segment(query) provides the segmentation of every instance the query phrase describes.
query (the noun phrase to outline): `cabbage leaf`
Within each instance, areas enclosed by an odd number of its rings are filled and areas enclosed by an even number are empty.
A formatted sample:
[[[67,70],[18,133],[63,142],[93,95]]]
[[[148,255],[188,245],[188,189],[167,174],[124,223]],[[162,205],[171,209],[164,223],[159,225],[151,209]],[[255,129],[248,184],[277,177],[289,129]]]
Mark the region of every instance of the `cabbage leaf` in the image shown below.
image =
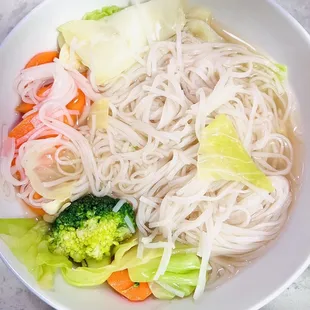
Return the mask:
[[[117,6],[107,6],[109,7],[104,7],[101,9],[95,10],[91,12],[86,13],[83,18],[83,20],[99,20],[118,12],[122,10],[123,9]]]
[[[238,134],[231,120],[225,115],[219,115],[213,122],[203,129],[201,139],[200,147],[198,153],[198,177],[203,180],[217,180],[238,181],[246,184],[250,183],[259,188],[272,192],[274,189],[271,182],[268,178],[256,165],[251,157],[244,148],[238,136]]]
[[[109,106],[109,102],[105,99],[101,99],[93,103],[91,107],[90,113],[88,119],[88,125],[91,129],[93,125],[93,120],[95,123],[95,128],[98,129],[107,129],[108,125]],[[93,117],[95,117],[95,122],[93,118]]]
[[[26,218],[24,219],[0,219],[0,237],[7,245],[15,256],[28,270],[35,278],[40,286],[45,289],[51,289],[54,284],[54,279],[57,268],[72,268],[72,264],[67,257],[59,255],[53,254],[49,251],[47,237],[48,235],[49,225],[43,221],[37,221],[36,219]]]
[[[181,274],[186,273],[200,269],[200,261],[196,254],[176,254],[172,255],[167,268],[166,273],[170,273]],[[160,263],[161,257],[150,261],[146,264],[134,267],[129,269],[129,276],[133,282],[152,282]],[[164,280],[163,277],[159,280]]]
[[[281,82],[283,82],[287,79],[288,73],[288,67],[286,65],[280,64],[275,64],[276,68],[277,66],[278,72],[277,70],[276,74]]]
[[[96,286],[105,282],[113,272],[134,268],[141,265],[144,265],[153,260],[162,257],[163,253],[163,249],[145,249],[143,255],[142,259],[137,258],[137,243],[138,245],[137,236],[127,242],[118,246],[115,250],[114,255],[114,259],[111,264],[100,268],[80,267],[75,269],[69,268],[62,268],[62,274],[67,283],[75,286],[82,287]],[[178,244],[172,254],[187,254],[192,251],[191,247]],[[193,278],[193,274],[190,274],[191,278],[187,280],[191,283],[195,283],[195,279]],[[197,262],[191,261],[192,265],[197,267]],[[182,283],[187,281],[182,277]]]
[[[151,290],[153,295],[157,298],[163,300],[170,300],[176,297],[175,296],[175,295],[170,292],[169,292],[162,287],[162,286],[155,282],[153,282],[149,284],[150,290]]]
[[[29,141],[25,144],[25,152],[21,164],[25,171],[26,176],[28,177],[32,187],[38,194],[47,199],[63,202],[71,198],[72,189],[74,185],[74,181],[68,182],[64,182],[58,185],[50,187],[44,186],[44,182],[55,181],[63,176],[58,170],[55,158],[55,153],[57,149],[57,139],[53,138]]]
[[[152,0],[146,3],[142,3],[139,7],[132,6],[99,20],[74,20],[60,26],[58,30],[63,37],[66,44],[70,47],[74,39],[74,50],[83,64],[93,72],[97,84],[102,84],[112,79],[117,77],[136,63],[136,58],[144,49],[148,45],[149,41],[158,41],[165,40],[175,35],[177,24],[183,28],[185,24],[185,15],[182,8],[181,0]]]

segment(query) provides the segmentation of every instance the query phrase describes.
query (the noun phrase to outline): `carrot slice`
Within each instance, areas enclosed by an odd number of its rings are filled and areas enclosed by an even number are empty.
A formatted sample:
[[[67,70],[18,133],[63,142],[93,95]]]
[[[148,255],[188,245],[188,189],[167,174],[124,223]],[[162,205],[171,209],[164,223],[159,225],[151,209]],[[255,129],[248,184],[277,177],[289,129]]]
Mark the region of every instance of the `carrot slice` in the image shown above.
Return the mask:
[[[25,114],[32,110],[35,105],[36,104],[31,103],[27,103],[23,101],[19,104],[19,105],[15,110],[20,113]],[[45,86],[44,86],[40,88],[37,92],[37,96],[42,97],[44,96],[45,92],[51,88],[52,86],[52,84],[49,85]]]
[[[29,61],[25,67],[25,69],[44,64],[53,62],[54,59],[59,57],[59,53],[56,51],[50,51],[46,52],[40,53],[36,55]]]
[[[34,199],[37,200],[42,198],[42,196],[36,192],[35,193],[33,196]]]
[[[84,94],[79,88],[78,90],[78,94],[66,107],[70,110],[78,110],[81,115],[83,111],[85,106],[86,99]]]
[[[84,93],[79,89],[78,90],[78,94],[66,107],[70,110],[79,112],[79,116],[81,116],[83,112],[86,102],[86,98]],[[78,119],[78,116],[73,115],[72,118],[74,123],[77,123]],[[65,119],[64,123],[68,123],[69,122]]]
[[[74,110],[79,112],[79,116],[82,115],[86,102],[86,98],[84,93],[79,89],[78,90],[78,94],[66,107],[70,110]],[[16,108],[16,111],[21,113],[24,114],[32,110],[35,105],[23,102]],[[44,93],[52,87],[52,85],[48,85],[43,87],[38,90],[37,95],[41,97],[43,97]],[[78,116],[73,115],[72,118],[74,123],[77,123],[78,119]],[[65,117],[65,123],[68,124],[68,121]]]
[[[31,211],[37,215],[42,216],[46,214],[46,212],[41,208],[36,208],[30,205],[27,205],[27,206]]]
[[[149,297],[152,293],[149,287],[148,283],[135,283],[131,281],[129,275],[128,270],[124,270],[116,272],[115,272],[109,277],[107,281],[110,286],[120,294],[127,298],[128,300],[133,301],[142,301]]]
[[[39,113],[33,113],[21,121],[17,126],[12,129],[8,136],[17,140],[21,138],[34,129],[34,127],[32,123],[32,119]]]
[[[40,88],[37,92],[37,96],[42,97],[44,97],[45,92],[48,90],[50,90],[53,85],[54,84],[51,84],[44,86]]]
[[[42,216],[46,214],[46,212],[41,208],[36,208],[30,205],[27,205],[31,210],[33,212],[37,215]],[[42,198],[42,196],[36,192],[35,192],[33,196],[34,199],[37,200]]]
[[[25,114],[32,110],[35,105],[33,104],[27,103],[22,101],[19,105],[20,106],[17,106],[15,110],[20,113]]]

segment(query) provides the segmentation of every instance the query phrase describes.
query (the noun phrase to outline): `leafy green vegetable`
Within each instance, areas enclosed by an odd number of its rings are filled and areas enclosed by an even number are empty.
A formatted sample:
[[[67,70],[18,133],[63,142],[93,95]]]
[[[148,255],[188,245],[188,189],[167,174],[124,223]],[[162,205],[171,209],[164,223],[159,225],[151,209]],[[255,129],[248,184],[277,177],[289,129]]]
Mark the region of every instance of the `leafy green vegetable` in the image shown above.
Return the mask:
[[[274,189],[270,180],[265,175],[256,165],[243,146],[238,136],[238,134],[231,120],[225,115],[219,115],[213,122],[203,129],[201,138],[201,142],[198,154],[198,175],[200,179],[238,181],[244,183],[250,183],[271,193]]]
[[[286,80],[288,75],[288,67],[286,65],[280,64],[275,64],[275,65],[278,69],[280,71],[276,72],[276,73],[280,81],[282,82]]]
[[[125,264],[125,254],[129,252],[131,248],[135,247],[138,242],[136,236],[133,239],[119,246],[115,254],[114,261],[109,265],[100,268],[80,267],[75,269],[69,268],[62,268],[62,275],[66,282],[74,286],[81,287],[96,286],[101,284],[105,282],[113,272],[126,269],[127,268],[122,268]]]
[[[8,235],[12,237],[21,237],[26,234],[29,230],[35,226],[38,222],[36,219],[28,218],[30,219],[18,218],[16,219],[0,219],[0,235]]]
[[[186,274],[191,271],[200,270],[200,261],[196,254],[176,254],[171,257],[165,274],[171,273],[180,274]],[[134,282],[152,282],[157,270],[160,263],[161,258],[160,257],[150,261],[146,264],[135,267],[128,270],[130,278]],[[164,275],[159,279],[164,282]]]
[[[139,9],[135,6],[131,6],[116,13],[108,17],[98,20],[75,20],[62,25],[58,29],[64,39],[67,46],[71,46],[72,40],[76,41],[74,50],[85,66],[91,69],[95,77],[97,84],[102,84],[118,76],[123,72],[129,69],[136,61],[136,55],[139,55],[148,44],[148,39],[155,41],[160,41],[165,40],[175,35],[176,24],[180,24],[182,28],[185,23],[185,16],[182,5],[181,0],[152,0],[140,5]]]
[[[50,187],[46,187],[42,184],[47,181],[54,181],[59,179],[60,175],[58,171],[56,162],[55,157],[55,153],[57,150],[56,143],[54,139],[50,139],[52,145],[47,143],[43,140],[32,140],[28,147],[26,149],[21,161],[21,164],[24,169],[28,179],[34,191],[47,199],[54,200],[61,202],[68,200],[71,196],[75,181],[66,182]],[[47,158],[53,159],[47,163],[42,159]]]
[[[53,287],[55,273],[58,268],[71,268],[72,264],[67,257],[53,254],[48,250],[47,233],[49,229],[49,225],[43,221],[38,221],[34,219],[0,219],[0,231],[1,237],[11,250],[18,260],[26,266],[28,270],[35,278],[42,288],[49,289]]]
[[[181,292],[183,297],[186,297],[192,294],[195,289],[195,286],[183,285],[181,285],[173,283],[165,283],[165,282],[161,280],[161,281],[149,283],[149,286],[152,292],[156,298],[164,300],[170,300],[177,296],[172,292],[171,291],[167,291],[164,287],[167,285],[173,289],[178,291]]]
[[[166,290],[163,286],[168,285],[173,289],[178,291],[180,292],[186,297],[190,295],[194,292],[195,288],[195,286],[183,285],[178,285],[174,283],[169,284],[165,283],[162,281],[158,282],[153,282],[149,284],[149,286],[154,296],[159,299],[170,300],[176,297],[172,292]]]
[[[149,286],[151,290],[153,295],[157,298],[163,300],[170,300],[176,297],[175,296],[175,295],[171,293],[166,290],[161,286],[155,282],[153,282],[149,284]]]
[[[133,276],[137,278],[137,283],[152,280],[160,262],[160,259],[163,253],[163,249],[145,249],[142,260],[137,258],[137,249],[138,239],[136,235],[125,243],[116,246],[113,250],[114,259],[111,263],[111,257],[105,257],[100,261],[93,259],[88,259],[83,263],[88,267],[82,267],[72,268],[72,264],[66,256],[54,254],[49,251],[48,237],[49,225],[43,221],[39,221],[32,219],[0,219],[0,232],[1,236],[8,245],[14,254],[28,269],[34,276],[42,287],[48,289],[53,286],[55,273],[59,267],[61,269],[63,277],[69,284],[80,287],[95,286],[104,283],[111,275],[114,272],[126,269],[130,270]],[[177,244],[175,248],[166,273],[160,277],[160,282],[165,284],[187,296],[191,294],[197,284],[199,274],[200,260],[194,253],[198,250],[182,244]],[[151,287],[156,297],[163,299],[173,299],[175,296],[153,282]],[[67,222],[74,223],[79,223],[81,217],[67,217]],[[141,270],[143,275],[138,275]],[[100,208],[94,212],[100,212]],[[94,215],[91,211],[89,216]]]
[[[83,20],[99,20],[118,12],[122,10],[123,9],[117,6],[107,6],[109,7],[104,7],[101,9],[95,10],[91,12],[86,13],[83,18]]]
[[[215,32],[208,23],[201,20],[189,20],[186,26],[191,33],[196,37],[206,42],[220,42],[220,43],[224,42],[224,39]]]
[[[196,270],[185,273],[175,273],[167,272],[159,278],[160,281],[166,283],[170,285],[176,285],[180,286],[184,285],[189,286],[197,286],[199,274],[199,270]]]
[[[62,212],[52,225],[49,239],[50,249],[53,253],[62,255],[69,256],[76,262],[81,262],[85,259],[95,259],[99,261],[105,256],[110,256],[112,247],[117,245],[121,242],[131,237],[133,233],[127,225],[125,218],[129,218],[136,229],[134,210],[131,205],[125,202],[117,213],[112,210],[120,200],[106,196],[104,197],[96,197],[92,195],[87,195],[75,201],[66,209]]]
[[[111,264],[111,257],[107,256],[101,260],[99,261],[95,259],[87,259],[86,261],[87,267],[94,268],[101,268],[106,266],[110,264]]]
[[[109,109],[109,102],[105,99],[100,99],[102,100],[95,101],[91,106],[91,108],[88,119],[88,126],[93,129],[93,118],[95,115],[95,128],[98,129],[107,129],[108,125]]]
[[[129,241],[123,244],[119,245],[115,251],[115,255],[114,259],[110,265],[99,268],[79,267],[75,269],[67,268],[62,268],[62,273],[64,278],[69,284],[80,287],[95,286],[99,285],[105,282],[113,272],[119,271],[132,268],[146,264],[150,261],[161,257],[163,253],[163,249],[145,249],[142,260],[137,258],[137,246],[138,242],[136,236]],[[179,244],[177,244],[173,254],[188,254],[194,250],[191,247]],[[132,281],[136,283],[140,281]],[[191,282],[194,279],[190,279]]]

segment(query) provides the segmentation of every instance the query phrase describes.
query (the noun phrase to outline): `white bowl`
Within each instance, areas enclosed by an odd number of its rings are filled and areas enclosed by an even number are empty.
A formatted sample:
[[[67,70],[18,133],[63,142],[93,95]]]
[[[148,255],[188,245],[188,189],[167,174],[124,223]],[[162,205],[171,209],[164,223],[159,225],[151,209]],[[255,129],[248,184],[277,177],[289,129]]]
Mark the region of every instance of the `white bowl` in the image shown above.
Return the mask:
[[[60,275],[56,280],[55,291],[44,291],[39,288],[23,266],[16,260],[4,244],[0,244],[0,250],[2,258],[21,280],[38,296],[56,309],[120,309],[186,309],[235,310],[258,309],[277,296],[297,278],[309,264],[310,254],[310,236],[309,221],[310,217],[309,196],[305,189],[310,187],[308,163],[309,159],[306,153],[303,187],[289,221],[279,239],[266,254],[220,288],[206,292],[199,302],[195,303],[190,299],[170,302],[163,302],[152,300],[142,303],[129,303],[104,286],[88,289],[78,289],[65,284]],[[310,37],[296,21],[271,1],[263,0],[258,1],[240,0],[202,0],[194,2],[209,7],[217,18],[229,27],[231,31],[280,62],[288,65],[290,81],[300,103],[305,134],[310,132],[310,85]],[[19,101],[13,87],[14,78],[24,65],[35,53],[56,47],[57,26],[69,20],[81,18],[85,12],[107,5],[115,4],[123,6],[128,5],[128,0],[48,0],[38,7],[21,22],[3,43],[0,50],[0,66],[1,70],[0,85],[1,102],[0,122],[11,125],[15,118],[14,107]],[[26,216],[24,211],[17,202],[1,201],[0,217]],[[304,139],[307,146],[310,142],[310,136],[306,135]]]

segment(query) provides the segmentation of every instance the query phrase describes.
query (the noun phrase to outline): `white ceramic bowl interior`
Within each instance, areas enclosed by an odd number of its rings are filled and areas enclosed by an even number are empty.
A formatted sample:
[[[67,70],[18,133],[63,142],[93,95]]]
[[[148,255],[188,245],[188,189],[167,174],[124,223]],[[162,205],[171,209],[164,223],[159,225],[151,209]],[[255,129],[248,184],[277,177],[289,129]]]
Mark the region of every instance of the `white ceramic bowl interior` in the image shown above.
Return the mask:
[[[206,292],[199,302],[194,303],[191,299],[169,302],[161,302],[153,300],[138,304],[128,302],[103,285],[95,288],[83,289],[74,288],[64,283],[60,276],[57,277],[55,291],[42,291],[25,269],[13,256],[4,244],[0,243],[0,252],[3,258],[20,279],[36,294],[56,309],[92,310],[101,309],[179,309],[241,310],[258,309],[279,294],[301,274],[308,265],[310,254],[310,236],[309,221],[310,217],[309,196],[305,190],[310,187],[308,164],[309,159],[306,153],[306,163],[304,173],[303,187],[291,217],[279,239],[265,255],[218,289]],[[310,40],[308,35],[295,20],[270,1],[264,0],[257,1],[251,0],[202,0],[193,2],[210,8],[216,17],[233,32],[279,62],[288,65],[290,81],[301,107],[304,133],[310,132],[310,98]],[[19,71],[32,56],[38,52],[55,48],[57,35],[56,27],[69,20],[81,18],[85,12],[107,5],[116,5],[125,6],[129,4],[127,0],[47,0],[22,21],[0,47],[0,92],[1,96],[0,109],[0,123],[12,125],[16,117],[14,107],[19,101],[14,89],[14,79]],[[8,217],[25,216],[25,210],[16,202],[1,201],[0,217]],[[310,136],[304,135],[305,145],[310,144]]]

